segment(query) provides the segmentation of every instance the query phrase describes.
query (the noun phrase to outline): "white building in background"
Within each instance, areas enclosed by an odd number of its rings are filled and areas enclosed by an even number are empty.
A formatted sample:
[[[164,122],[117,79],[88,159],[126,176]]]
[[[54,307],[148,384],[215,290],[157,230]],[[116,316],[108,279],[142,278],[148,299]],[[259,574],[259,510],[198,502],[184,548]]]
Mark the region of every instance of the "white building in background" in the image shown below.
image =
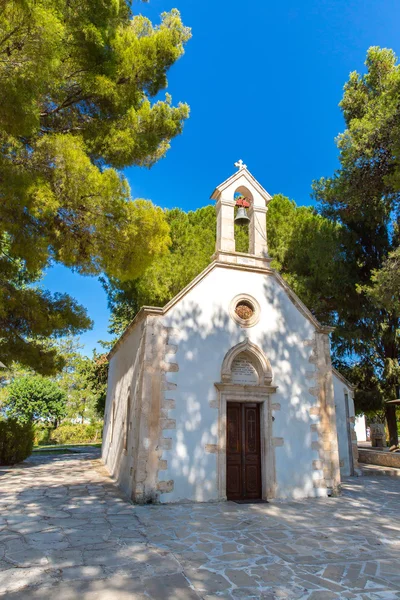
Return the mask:
[[[365,415],[358,415],[360,416],[356,416],[355,421],[355,427],[354,427],[358,443],[359,442],[363,442],[367,441],[366,420]]]
[[[338,490],[341,475],[352,475],[357,464],[357,446],[354,431],[354,409],[351,386],[331,365],[329,334],[331,329],[320,324],[276,271],[271,268],[267,250],[266,215],[270,196],[239,160],[237,172],[215,189],[211,199],[216,200],[217,220],[216,251],[209,266],[163,308],[143,307],[111,351],[102,456],[109,471],[135,502],[215,501],[228,499],[242,501],[276,498],[324,497]],[[239,193],[249,201],[249,253],[235,252],[234,225],[235,197]]]

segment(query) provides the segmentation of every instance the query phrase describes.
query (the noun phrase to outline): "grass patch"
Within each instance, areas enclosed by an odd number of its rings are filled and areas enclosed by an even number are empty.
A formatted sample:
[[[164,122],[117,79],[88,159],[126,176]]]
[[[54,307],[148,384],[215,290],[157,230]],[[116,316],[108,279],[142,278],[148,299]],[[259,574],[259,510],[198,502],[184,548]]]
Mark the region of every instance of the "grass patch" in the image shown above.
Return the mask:
[[[68,448],[53,448],[43,447],[41,448],[33,449],[33,453],[38,454],[38,453],[49,454],[62,454],[79,453],[77,452],[79,451]]]
[[[34,446],[33,451],[43,451],[55,449],[65,449],[77,447],[94,447],[101,448],[101,442],[92,443],[88,442],[88,443],[63,444],[53,444],[45,445],[43,444]]]

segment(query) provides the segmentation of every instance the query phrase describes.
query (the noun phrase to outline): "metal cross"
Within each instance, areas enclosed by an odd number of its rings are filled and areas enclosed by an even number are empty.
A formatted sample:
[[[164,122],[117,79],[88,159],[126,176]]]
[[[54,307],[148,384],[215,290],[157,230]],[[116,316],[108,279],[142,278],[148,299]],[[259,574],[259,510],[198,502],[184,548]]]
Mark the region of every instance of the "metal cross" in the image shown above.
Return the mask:
[[[247,167],[247,165],[243,163],[243,160],[241,159],[235,163],[234,166],[238,167],[239,170],[246,169]]]

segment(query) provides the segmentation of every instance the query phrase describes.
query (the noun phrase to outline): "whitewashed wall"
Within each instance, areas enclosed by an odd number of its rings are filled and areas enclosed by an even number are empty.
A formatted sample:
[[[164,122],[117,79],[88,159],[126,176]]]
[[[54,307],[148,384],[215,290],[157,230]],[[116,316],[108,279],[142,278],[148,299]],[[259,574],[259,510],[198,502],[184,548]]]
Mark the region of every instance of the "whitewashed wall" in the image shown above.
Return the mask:
[[[339,452],[339,459],[341,463],[340,471],[342,476],[348,476],[352,474],[351,464],[352,465],[349,445],[348,428],[346,420],[346,413],[345,394],[348,394],[349,417],[355,417],[354,403],[352,397],[352,391],[334,372],[333,374],[334,391],[336,414],[336,421],[338,438]]]
[[[109,472],[116,480],[118,484],[130,497],[132,493],[132,477],[131,470],[135,465],[134,457],[135,437],[140,420],[136,417],[138,410],[136,394],[140,368],[139,360],[140,354],[139,350],[142,332],[141,324],[137,325],[125,339],[116,353],[111,357],[109,369],[107,397],[105,411],[105,423],[102,448],[102,458]],[[131,403],[130,420],[128,424],[128,434],[127,453],[124,449],[126,418],[126,413],[129,388],[131,395]],[[115,397],[114,425],[112,421],[112,402]]]
[[[176,429],[167,433],[173,438],[172,450],[164,451],[163,458],[167,459],[168,469],[163,478],[174,481],[173,493],[162,494],[161,501],[167,502],[185,500],[204,501],[217,499],[216,455],[204,453],[205,444],[217,444],[217,410],[209,405],[218,398],[214,383],[220,381],[220,371],[223,358],[230,348],[247,338],[262,348],[270,361],[274,373],[273,384],[279,387],[271,401],[281,404],[281,410],[274,413],[273,436],[283,438],[284,445],[275,449],[276,459],[277,497],[295,497],[314,496],[313,478],[321,478],[321,473],[312,470],[313,461],[318,459],[318,451],[312,448],[312,442],[317,440],[317,432],[311,432],[311,425],[318,417],[310,417],[310,408],[316,404],[316,398],[308,391],[315,383],[310,377],[315,368],[309,361],[312,347],[303,343],[314,338],[314,327],[293,304],[277,281],[273,277],[258,273],[218,267],[213,270],[162,318],[164,326],[177,329],[176,338],[171,343],[178,343],[178,353],[172,358],[179,364],[179,372],[168,374],[169,380],[177,384],[176,390],[168,392],[168,397],[176,400],[176,408],[168,414],[176,422]],[[232,297],[242,293],[251,294],[261,306],[260,320],[253,328],[242,328],[230,318],[228,310]]]

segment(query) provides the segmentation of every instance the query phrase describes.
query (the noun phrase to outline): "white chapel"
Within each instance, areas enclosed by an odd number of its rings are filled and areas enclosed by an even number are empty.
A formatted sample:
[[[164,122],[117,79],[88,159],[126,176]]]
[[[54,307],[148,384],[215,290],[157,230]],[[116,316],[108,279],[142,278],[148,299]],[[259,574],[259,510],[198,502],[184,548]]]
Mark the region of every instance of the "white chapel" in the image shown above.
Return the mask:
[[[357,443],[354,431],[353,387],[332,368],[329,335],[332,329],[320,324],[271,265],[268,255],[266,217],[270,196],[240,160],[235,173],[215,189],[211,197],[216,202],[217,220],[216,250],[208,267],[164,307],[143,307],[111,350],[102,455],[105,466],[134,502],[231,501],[248,502],[280,498],[324,497],[339,492],[341,476],[353,475],[357,470]],[[234,232],[235,208],[244,220],[249,222],[249,253],[236,252]]]

